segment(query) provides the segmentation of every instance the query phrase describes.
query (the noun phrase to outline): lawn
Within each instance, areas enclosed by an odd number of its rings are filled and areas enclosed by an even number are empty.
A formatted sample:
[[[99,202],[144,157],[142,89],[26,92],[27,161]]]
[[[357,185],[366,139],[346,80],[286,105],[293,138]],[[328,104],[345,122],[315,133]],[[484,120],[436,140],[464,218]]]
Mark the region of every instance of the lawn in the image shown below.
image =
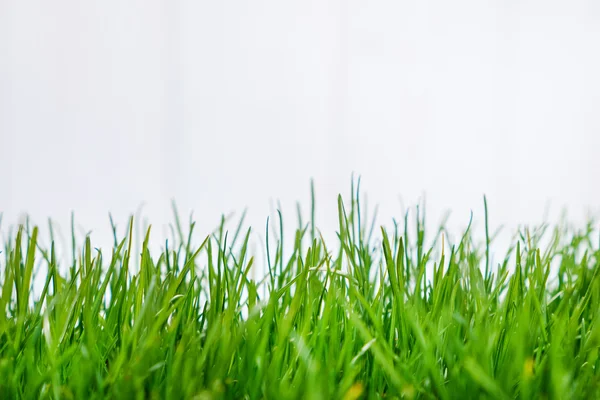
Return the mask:
[[[448,232],[443,228],[426,232],[424,214],[413,209],[388,231],[365,218],[357,189],[349,199],[338,198],[337,240],[325,243],[314,220],[314,195],[309,218],[305,222],[299,215],[295,238],[273,233],[262,238],[267,256],[255,258],[248,245],[254,233],[241,222],[230,227],[224,223],[211,235],[201,238],[192,224],[184,225],[176,214],[170,241],[155,244],[150,228],[140,246],[135,246],[133,218],[125,235],[114,229],[114,248],[96,249],[92,237],[73,237],[72,255],[58,256],[51,229],[26,225],[4,232],[5,241],[0,260],[0,398],[92,399],[96,398],[243,399],[514,399],[600,399],[600,310],[599,243],[593,222],[576,228],[564,223],[516,231],[508,254],[498,254],[486,212],[474,217],[483,232],[477,235],[468,220],[464,232]],[[281,214],[268,221],[274,232],[283,232]]]

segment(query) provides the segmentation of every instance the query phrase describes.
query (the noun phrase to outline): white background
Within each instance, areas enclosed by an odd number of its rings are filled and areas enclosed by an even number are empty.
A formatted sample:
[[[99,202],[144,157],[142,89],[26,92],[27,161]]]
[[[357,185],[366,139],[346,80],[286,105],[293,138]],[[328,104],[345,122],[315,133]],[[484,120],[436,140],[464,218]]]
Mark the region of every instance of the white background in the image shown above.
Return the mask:
[[[412,205],[425,193],[433,221],[447,209],[453,209],[452,221],[464,227],[471,209],[481,218],[483,193],[488,195],[493,225],[539,222],[549,201],[555,211],[566,205],[575,220],[599,206],[600,135],[600,3],[594,0],[548,1],[477,0],[433,1],[183,1],[38,1],[0,0],[0,207],[6,224],[15,223],[25,211],[41,224],[49,215],[65,226],[73,209],[83,229],[94,229],[98,241],[108,239],[108,210],[124,225],[128,214],[145,202],[144,214],[159,225],[170,219],[170,199],[175,198],[183,211],[193,209],[201,231],[211,231],[221,214],[249,207],[249,220],[261,233],[272,202],[280,201],[288,221],[295,223],[294,204],[299,199],[308,211],[310,177],[316,180],[319,225],[329,232],[335,231],[336,194],[349,192],[351,173],[360,175],[371,204],[380,203],[382,222],[402,215],[399,196]]]

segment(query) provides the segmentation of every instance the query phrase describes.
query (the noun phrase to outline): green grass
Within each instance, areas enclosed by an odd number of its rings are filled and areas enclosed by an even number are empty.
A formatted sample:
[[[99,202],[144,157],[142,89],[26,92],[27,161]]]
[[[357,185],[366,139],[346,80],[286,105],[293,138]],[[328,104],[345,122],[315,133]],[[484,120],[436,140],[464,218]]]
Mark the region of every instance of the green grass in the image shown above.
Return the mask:
[[[269,223],[271,234],[264,238],[267,258],[257,266],[249,249],[250,233],[241,223],[228,231],[225,222],[212,235],[203,238],[176,218],[173,238],[163,245],[165,251],[153,255],[150,249],[157,247],[149,228],[141,246],[136,246],[132,219],[127,234],[119,238],[116,228],[114,249],[95,249],[91,238],[73,238],[72,261],[59,261],[54,242],[46,249],[41,244],[39,228],[24,225],[7,238],[0,259],[0,398],[99,398],[296,399],[420,398],[425,399],[600,398],[600,307],[599,246],[591,223],[577,230],[564,224],[520,231],[507,255],[497,255],[487,221],[487,203],[482,217],[486,234],[476,238],[471,225],[453,241],[444,228],[426,233],[424,212],[412,212],[390,230],[378,229],[372,220],[365,220],[356,190],[349,201],[338,199],[339,221],[336,241],[325,243],[314,221],[314,195],[308,224],[298,214],[299,228],[282,244],[282,214]]]

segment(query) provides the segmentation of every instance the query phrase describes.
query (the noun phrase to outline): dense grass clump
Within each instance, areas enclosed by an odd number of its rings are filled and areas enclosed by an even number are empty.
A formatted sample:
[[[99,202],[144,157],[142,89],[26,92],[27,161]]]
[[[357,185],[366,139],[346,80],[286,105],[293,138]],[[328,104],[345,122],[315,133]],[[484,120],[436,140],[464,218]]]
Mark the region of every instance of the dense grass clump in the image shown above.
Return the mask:
[[[60,261],[53,242],[47,249],[40,245],[38,228],[25,225],[7,236],[0,262],[0,398],[79,398],[316,399],[403,398],[407,399],[534,398],[567,399],[600,398],[600,288],[598,243],[592,239],[592,223],[580,230],[561,226],[526,230],[515,236],[514,245],[501,262],[493,262],[486,210],[484,234],[474,239],[470,226],[452,242],[443,228],[426,237],[423,213],[414,213],[388,231],[374,228],[373,221],[363,221],[357,194],[346,205],[338,198],[339,220],[337,242],[325,243],[314,223],[314,202],[311,220],[305,225],[300,217],[295,237],[284,246],[281,233],[265,238],[266,255],[263,267],[255,264],[249,249],[250,231],[237,224],[230,233],[224,224],[206,239],[197,237],[192,223],[187,230],[176,219],[174,238],[165,243],[162,254],[152,254],[150,228],[137,252],[133,237],[133,220],[123,238],[116,233],[114,249],[95,249],[89,236],[79,246],[74,235],[72,261]],[[36,280],[41,290],[32,290]],[[264,272],[264,279],[252,278]]]

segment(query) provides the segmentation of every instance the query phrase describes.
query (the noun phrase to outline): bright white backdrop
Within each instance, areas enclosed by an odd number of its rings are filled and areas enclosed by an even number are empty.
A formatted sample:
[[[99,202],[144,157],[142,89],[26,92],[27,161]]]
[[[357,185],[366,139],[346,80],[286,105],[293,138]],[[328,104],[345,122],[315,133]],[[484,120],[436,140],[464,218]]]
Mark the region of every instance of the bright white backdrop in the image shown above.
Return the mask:
[[[222,213],[249,207],[249,220],[262,232],[270,201],[280,200],[284,211],[292,220],[295,200],[307,205],[309,178],[314,177],[320,202],[318,216],[325,229],[335,230],[335,195],[348,192],[351,173],[360,174],[371,201],[380,203],[382,220],[401,215],[398,196],[413,204],[425,192],[431,216],[439,216],[444,209],[453,209],[453,221],[465,225],[470,208],[481,216],[481,195],[487,193],[494,222],[510,225],[540,221],[548,200],[556,210],[565,205],[579,219],[587,209],[598,210],[600,195],[597,176],[600,171],[600,5],[596,0],[548,1],[352,1],[255,1],[207,2],[179,0],[95,1],[34,1],[0,0],[0,208],[9,224],[26,211],[39,223],[49,215],[65,224],[72,209],[85,229],[95,228],[103,241],[108,233],[107,212],[112,211],[121,222],[144,201],[146,215],[160,224],[170,219],[169,200],[175,197],[183,210],[193,209],[201,229],[210,230]]]

